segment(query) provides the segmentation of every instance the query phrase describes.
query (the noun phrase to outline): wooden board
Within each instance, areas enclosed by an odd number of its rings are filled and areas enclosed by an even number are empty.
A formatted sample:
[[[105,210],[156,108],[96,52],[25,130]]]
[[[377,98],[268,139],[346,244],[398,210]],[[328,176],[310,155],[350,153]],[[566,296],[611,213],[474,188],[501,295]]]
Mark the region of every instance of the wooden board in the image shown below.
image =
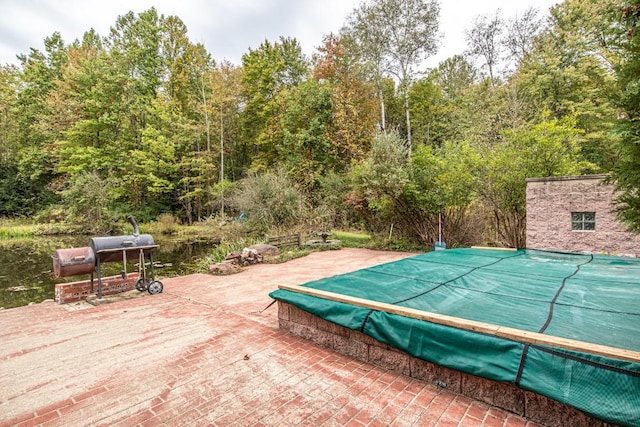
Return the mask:
[[[540,345],[603,356],[616,359],[640,363],[640,352],[581,341],[552,336],[503,326],[480,322],[384,303],[311,288],[294,285],[279,285],[280,289],[365,308],[395,314],[439,324],[495,336],[527,344]]]
[[[489,250],[508,251],[515,251],[519,250],[517,248],[497,247],[476,246],[475,246],[471,246],[471,249]]]

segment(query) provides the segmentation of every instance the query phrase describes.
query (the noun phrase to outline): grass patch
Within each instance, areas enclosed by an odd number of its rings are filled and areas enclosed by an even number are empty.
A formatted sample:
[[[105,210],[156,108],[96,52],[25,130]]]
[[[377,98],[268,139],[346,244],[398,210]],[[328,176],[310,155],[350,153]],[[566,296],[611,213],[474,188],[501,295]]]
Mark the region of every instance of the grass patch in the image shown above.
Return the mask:
[[[18,220],[6,219],[2,219],[0,222],[0,239],[8,239],[31,238],[35,236],[38,229],[38,225]]]
[[[359,232],[353,232],[334,230],[332,233],[331,239],[340,240],[341,247],[352,248],[369,248],[373,242],[371,235],[365,233]]]
[[[371,249],[392,251],[403,252],[423,252],[431,250],[424,247],[424,246],[412,241],[399,239],[374,239],[369,247]]]

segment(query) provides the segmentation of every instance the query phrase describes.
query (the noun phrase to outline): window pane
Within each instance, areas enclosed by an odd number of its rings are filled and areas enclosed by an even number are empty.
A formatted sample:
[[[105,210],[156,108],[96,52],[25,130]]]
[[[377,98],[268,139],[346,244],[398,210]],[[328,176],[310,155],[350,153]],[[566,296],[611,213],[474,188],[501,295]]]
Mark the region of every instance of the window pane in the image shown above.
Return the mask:
[[[571,224],[572,230],[577,231],[594,231],[596,218],[595,219],[596,212],[571,212]]]

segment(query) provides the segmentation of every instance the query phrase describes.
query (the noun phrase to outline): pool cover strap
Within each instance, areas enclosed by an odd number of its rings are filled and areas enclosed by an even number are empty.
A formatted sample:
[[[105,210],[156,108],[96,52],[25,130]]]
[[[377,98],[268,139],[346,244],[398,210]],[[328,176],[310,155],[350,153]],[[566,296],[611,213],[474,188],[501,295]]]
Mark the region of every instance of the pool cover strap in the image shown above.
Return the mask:
[[[563,279],[561,285],[549,305],[549,310],[547,318],[545,324],[539,329],[538,333],[544,333],[544,332],[550,324],[553,317],[554,306],[566,284],[567,280],[574,276],[579,272],[581,265],[585,265],[593,261],[593,256],[589,254],[589,260],[582,264],[578,265],[573,273]],[[516,374],[515,384],[519,386],[527,356],[529,348],[528,342],[524,347],[517,375]]]

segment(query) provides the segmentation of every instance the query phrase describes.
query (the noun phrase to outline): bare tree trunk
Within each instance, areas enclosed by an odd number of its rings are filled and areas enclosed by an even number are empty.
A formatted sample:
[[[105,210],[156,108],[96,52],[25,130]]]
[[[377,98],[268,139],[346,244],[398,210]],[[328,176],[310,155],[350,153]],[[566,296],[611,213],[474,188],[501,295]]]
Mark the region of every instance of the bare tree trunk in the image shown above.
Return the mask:
[[[412,137],[410,117],[409,98],[408,92],[406,92],[404,98],[404,102],[406,118],[407,134],[407,141],[408,145],[409,155],[411,155],[412,151]]]
[[[210,150],[210,128],[208,112],[207,103],[205,93],[205,87],[204,76],[203,74],[202,84],[201,91],[202,89],[202,94],[204,109],[205,122],[206,130],[206,134],[207,152],[211,151]]]
[[[219,182],[221,183],[224,179],[224,138],[223,115],[223,106],[221,101],[220,108],[220,171]],[[224,218],[224,194],[222,191],[221,198],[221,218]]]
[[[377,84],[378,88],[378,92],[380,104],[381,114],[381,127],[384,134],[386,135],[386,117],[385,104],[383,91],[381,82],[378,80]]]

